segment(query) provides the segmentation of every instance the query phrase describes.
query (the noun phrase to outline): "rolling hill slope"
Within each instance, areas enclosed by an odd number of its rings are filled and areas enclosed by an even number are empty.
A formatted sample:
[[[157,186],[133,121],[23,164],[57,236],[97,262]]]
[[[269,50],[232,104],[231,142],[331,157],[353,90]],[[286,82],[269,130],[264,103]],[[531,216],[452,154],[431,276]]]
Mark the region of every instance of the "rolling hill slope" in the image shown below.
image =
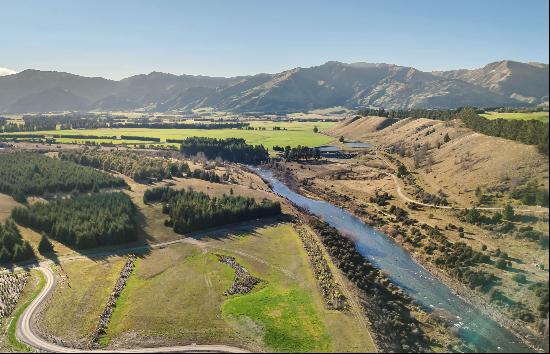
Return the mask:
[[[361,117],[351,122],[351,119],[345,120],[325,132],[336,137],[343,136],[351,140],[358,140],[373,143],[381,147],[402,151],[404,161],[408,163],[410,168],[436,191],[440,190],[454,197],[457,202],[469,205],[473,202],[475,187],[512,189],[531,181],[547,190],[549,174],[548,157],[538,152],[536,147],[513,141],[481,134],[464,127],[461,121],[447,122],[423,118],[417,119],[408,118],[392,122],[388,118],[376,117]],[[414,169],[413,157],[423,146],[427,146],[426,158]],[[444,137],[447,133],[451,140],[444,143]]]

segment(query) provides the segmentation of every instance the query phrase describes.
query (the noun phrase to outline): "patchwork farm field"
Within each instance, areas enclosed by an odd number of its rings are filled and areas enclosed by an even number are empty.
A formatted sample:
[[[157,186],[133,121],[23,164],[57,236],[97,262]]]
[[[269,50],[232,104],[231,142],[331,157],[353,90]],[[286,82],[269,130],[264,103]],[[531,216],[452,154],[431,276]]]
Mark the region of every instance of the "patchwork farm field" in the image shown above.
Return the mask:
[[[549,122],[549,112],[537,112],[515,113],[508,113],[490,112],[485,114],[480,115],[484,117],[490,119],[496,119],[503,118],[501,119],[520,120],[537,120],[543,122]]]
[[[60,135],[88,135],[110,137],[106,139],[88,139],[58,138],[55,142],[64,143],[85,143],[86,141],[105,142],[116,144],[150,144],[152,142],[127,139],[112,140],[111,136],[133,136],[159,138],[162,145],[178,145],[166,143],[166,139],[182,139],[195,136],[221,139],[226,138],[244,138],[248,144],[257,145],[261,144],[268,148],[275,146],[289,146],[293,147],[298,145],[309,146],[319,146],[330,142],[335,139],[320,133],[312,132],[315,126],[321,131],[328,128],[334,124],[333,122],[278,122],[258,121],[250,124],[255,130],[239,129],[181,129],[117,128],[113,129],[107,128],[102,129],[41,131],[29,132],[29,134]]]

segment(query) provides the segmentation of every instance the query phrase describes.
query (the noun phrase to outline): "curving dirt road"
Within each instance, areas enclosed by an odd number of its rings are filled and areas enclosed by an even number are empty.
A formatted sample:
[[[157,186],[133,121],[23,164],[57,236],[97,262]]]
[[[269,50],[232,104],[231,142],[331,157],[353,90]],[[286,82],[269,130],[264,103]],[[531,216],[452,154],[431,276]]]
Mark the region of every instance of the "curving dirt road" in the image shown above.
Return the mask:
[[[368,168],[391,177],[393,180],[396,187],[396,191],[399,198],[406,202],[426,207],[439,209],[454,210],[466,210],[472,208],[449,206],[444,206],[420,202],[409,197],[402,191],[402,188],[399,182],[399,179],[396,174],[392,173],[376,168],[367,166]],[[514,209],[515,212],[528,213],[540,213],[549,214],[549,208],[538,207],[538,209]],[[502,211],[505,209],[502,207],[476,207],[477,210],[494,211]],[[377,150],[375,155],[382,160],[389,168],[393,170],[392,166]]]

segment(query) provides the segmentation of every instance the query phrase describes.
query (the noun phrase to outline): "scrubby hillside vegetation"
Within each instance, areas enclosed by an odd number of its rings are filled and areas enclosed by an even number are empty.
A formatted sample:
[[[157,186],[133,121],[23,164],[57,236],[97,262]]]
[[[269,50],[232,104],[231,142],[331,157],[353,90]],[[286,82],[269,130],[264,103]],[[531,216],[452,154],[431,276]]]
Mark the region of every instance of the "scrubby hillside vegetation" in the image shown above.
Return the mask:
[[[500,137],[521,142],[530,145],[536,145],[541,153],[549,154],[549,123],[538,120],[524,120],[504,119],[500,118],[494,119],[490,119],[483,117],[478,114],[485,111],[475,109],[470,107],[466,107],[454,110],[432,109],[397,110],[389,111],[382,109],[366,109],[358,111],[359,115],[347,121],[345,125],[348,126],[354,122],[359,121],[364,125],[365,121],[361,120],[359,116],[375,116],[377,120],[371,119],[368,125],[364,127],[372,131],[381,129],[396,122],[396,120],[410,118],[416,119],[421,118],[426,118],[445,121],[449,121],[457,119],[462,121],[466,127],[478,132],[491,136]],[[356,123],[354,128],[359,128]]]
[[[327,132],[337,137],[343,136],[347,139],[368,141],[377,145],[388,152],[396,154],[433,190],[442,192],[461,205],[470,206],[478,202],[474,192],[478,186],[487,194],[499,195],[503,194],[526,205],[548,205],[548,156],[540,152],[540,147],[548,146],[548,127],[536,128],[541,122],[531,121],[526,134],[534,139],[545,139],[545,142],[537,147],[512,140],[491,136],[474,131],[466,125],[475,123],[478,119],[470,117],[476,113],[466,109],[463,119],[441,120],[422,118],[406,118],[392,121],[383,130],[370,128],[392,119],[385,117],[360,117],[348,118]],[[523,137],[523,129],[518,129],[516,137]],[[441,114],[457,117],[445,111]],[[482,125],[482,129],[488,126]]]

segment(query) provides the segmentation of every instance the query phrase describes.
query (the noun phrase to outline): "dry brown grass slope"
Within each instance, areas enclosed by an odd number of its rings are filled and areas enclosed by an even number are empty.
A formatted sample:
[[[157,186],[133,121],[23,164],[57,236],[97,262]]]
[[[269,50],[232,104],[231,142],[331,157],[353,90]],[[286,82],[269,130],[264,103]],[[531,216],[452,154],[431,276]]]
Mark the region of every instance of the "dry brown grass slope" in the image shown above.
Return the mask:
[[[367,141],[383,148],[399,146],[407,153],[401,160],[423,180],[429,189],[436,191],[442,190],[449,194],[453,201],[466,206],[470,205],[474,200],[474,192],[477,186],[484,188],[499,186],[506,186],[510,188],[531,180],[548,189],[548,157],[538,152],[535,146],[530,146],[513,141],[484,135],[463,127],[459,121],[448,122],[426,119],[404,119],[381,130],[372,130],[368,128],[377,125],[383,117],[363,117],[350,124],[345,125],[345,121],[337,125],[328,133],[336,136],[343,135],[347,138]],[[425,144],[429,145],[428,153],[434,161],[428,167],[425,161],[416,169],[414,169],[413,155]],[[446,143],[442,143],[446,133],[452,139]]]
[[[332,136],[338,137],[343,135],[349,139],[359,139],[366,134],[374,132],[385,128],[397,122],[397,120],[389,118],[371,116],[373,117],[359,118],[353,117],[347,118],[338,124],[329,128],[325,133]]]

